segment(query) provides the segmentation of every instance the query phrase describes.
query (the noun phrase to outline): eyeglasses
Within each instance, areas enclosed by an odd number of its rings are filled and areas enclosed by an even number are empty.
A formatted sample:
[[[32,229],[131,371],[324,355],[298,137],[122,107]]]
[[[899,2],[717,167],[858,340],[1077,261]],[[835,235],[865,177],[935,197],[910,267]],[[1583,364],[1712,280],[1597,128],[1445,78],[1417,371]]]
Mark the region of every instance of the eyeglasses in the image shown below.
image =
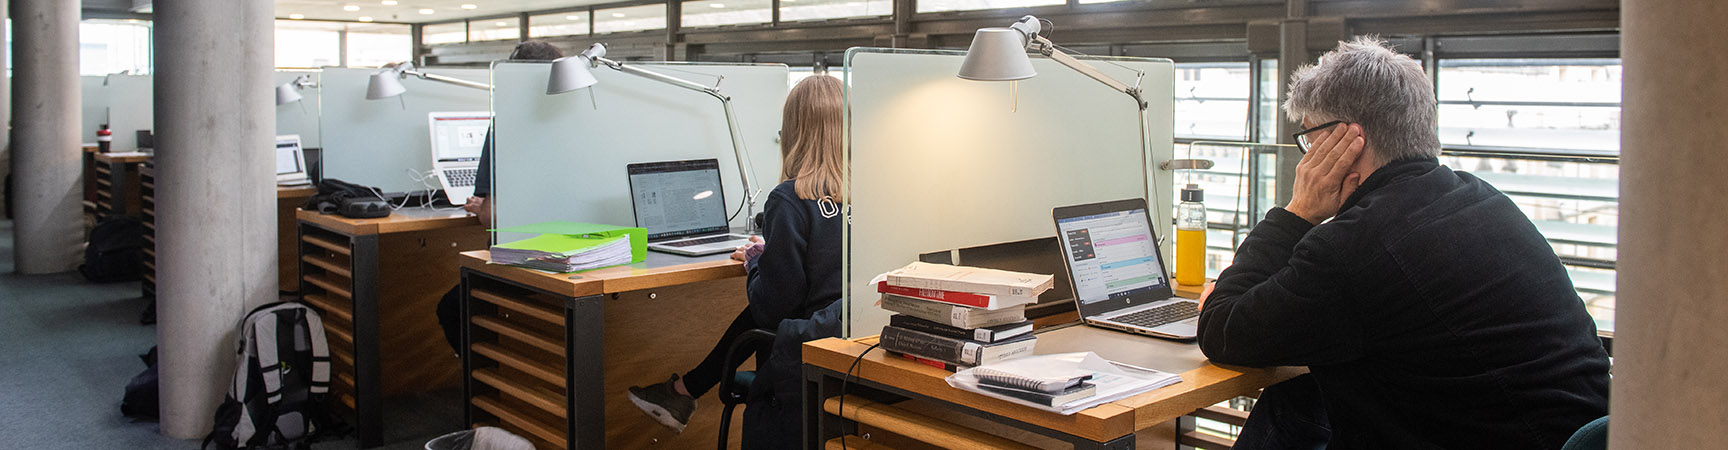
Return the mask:
[[[1323,130],[1333,126],[1345,123],[1343,120],[1335,120],[1314,127],[1303,130],[1292,135],[1297,144],[1298,148],[1302,154],[1306,154],[1312,144],[1307,136],[1308,134]]]

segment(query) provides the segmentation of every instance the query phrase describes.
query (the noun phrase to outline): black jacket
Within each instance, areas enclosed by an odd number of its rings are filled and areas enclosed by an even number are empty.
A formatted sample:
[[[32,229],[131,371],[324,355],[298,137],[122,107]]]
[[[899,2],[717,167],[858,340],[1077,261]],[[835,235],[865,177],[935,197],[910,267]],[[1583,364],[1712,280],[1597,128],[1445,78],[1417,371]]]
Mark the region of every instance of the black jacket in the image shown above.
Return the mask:
[[[1308,366],[1320,387],[1333,432],[1330,449],[1424,449],[1559,448],[1578,427],[1607,413],[1609,363],[1592,321],[1551,246],[1510,199],[1479,178],[1441,166],[1433,158],[1390,163],[1369,176],[1330,222],[1315,226],[1283,209],[1273,209],[1238,248],[1233,265],[1223,272],[1201,315],[1199,345],[1214,362],[1250,366]]]
[[[806,341],[838,336],[840,330],[842,275],[841,245],[844,222],[839,205],[833,202],[799,199],[792,180],[778,184],[767,196],[761,222],[765,251],[747,264],[747,293],[756,324],[770,325],[777,335],[766,361],[758,360],[757,377],[751,386],[745,412],[743,447],[749,449],[797,448],[801,413],[801,344]]]

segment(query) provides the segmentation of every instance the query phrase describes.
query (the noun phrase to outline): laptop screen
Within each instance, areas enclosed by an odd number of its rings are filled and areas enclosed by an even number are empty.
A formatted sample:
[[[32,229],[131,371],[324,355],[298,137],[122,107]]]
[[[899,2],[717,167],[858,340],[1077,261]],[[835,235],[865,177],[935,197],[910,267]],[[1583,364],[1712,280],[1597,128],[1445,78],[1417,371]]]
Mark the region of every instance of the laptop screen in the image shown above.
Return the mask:
[[[628,166],[630,187],[637,226],[647,228],[649,239],[659,239],[724,232],[728,230],[726,206],[723,199],[719,166],[716,159],[632,164]]]
[[[480,157],[491,121],[490,112],[429,113],[431,145],[435,161],[443,162],[462,161],[475,161]]]
[[[303,156],[298,135],[277,136],[276,143],[276,175],[290,175],[305,172]]]
[[[1169,287],[1144,204],[1140,203],[1138,208],[1112,211],[1101,211],[1084,215],[1057,218],[1058,236],[1068,262],[1077,299],[1084,306],[1105,300],[1157,294],[1164,298],[1168,296]]]

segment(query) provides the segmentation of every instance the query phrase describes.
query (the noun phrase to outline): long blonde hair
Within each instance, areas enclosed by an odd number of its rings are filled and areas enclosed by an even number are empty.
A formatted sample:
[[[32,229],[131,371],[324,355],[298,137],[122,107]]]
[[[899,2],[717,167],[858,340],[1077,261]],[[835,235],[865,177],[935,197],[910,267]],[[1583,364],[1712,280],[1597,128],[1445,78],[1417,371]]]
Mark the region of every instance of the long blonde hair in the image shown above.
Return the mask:
[[[825,196],[837,203],[843,203],[843,98],[842,85],[839,79],[824,75],[807,77],[791,90],[784,105],[781,143],[782,165],[781,180],[795,180],[795,190],[800,199],[819,200]]]

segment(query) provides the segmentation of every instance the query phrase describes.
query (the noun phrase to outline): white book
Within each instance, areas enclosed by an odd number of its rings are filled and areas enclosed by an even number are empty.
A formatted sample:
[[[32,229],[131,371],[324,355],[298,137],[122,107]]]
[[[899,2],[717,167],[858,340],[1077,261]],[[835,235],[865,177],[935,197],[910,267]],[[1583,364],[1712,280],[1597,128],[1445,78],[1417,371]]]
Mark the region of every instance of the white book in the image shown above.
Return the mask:
[[[945,379],[953,387],[1047,411],[1068,415],[1101,404],[1114,401],[1181,382],[1180,375],[1110,361],[1090,352],[1032,356],[986,365],[960,371]],[[1017,376],[1032,380],[1051,380],[1090,376],[1086,381],[1097,386],[1094,394],[1056,406],[1045,405],[982,388],[979,376],[980,369],[994,376]]]

